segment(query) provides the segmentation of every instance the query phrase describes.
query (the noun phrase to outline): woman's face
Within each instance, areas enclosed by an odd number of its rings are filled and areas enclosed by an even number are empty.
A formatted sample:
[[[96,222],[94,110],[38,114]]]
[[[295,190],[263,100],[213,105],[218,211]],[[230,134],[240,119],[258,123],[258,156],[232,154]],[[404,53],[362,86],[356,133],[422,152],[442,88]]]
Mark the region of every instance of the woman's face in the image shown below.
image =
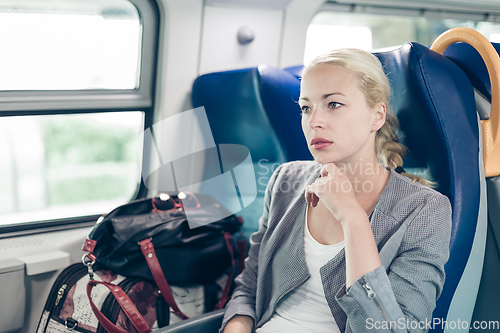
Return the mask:
[[[320,64],[306,72],[301,82],[301,92],[299,103],[302,110],[302,128],[310,150],[317,163],[349,163],[372,162],[372,159],[376,159],[374,146],[376,131],[381,128],[385,121],[385,104],[380,103],[372,109],[367,105],[365,97],[359,87],[359,80],[354,72],[338,65]]]

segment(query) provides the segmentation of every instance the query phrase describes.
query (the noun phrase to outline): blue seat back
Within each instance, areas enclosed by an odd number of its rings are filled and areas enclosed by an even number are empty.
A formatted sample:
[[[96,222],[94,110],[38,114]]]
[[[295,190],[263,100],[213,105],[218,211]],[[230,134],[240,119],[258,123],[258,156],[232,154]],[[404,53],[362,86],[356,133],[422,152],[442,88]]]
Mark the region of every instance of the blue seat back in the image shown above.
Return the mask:
[[[409,153],[404,162],[405,167],[410,173],[419,174],[437,183],[437,190],[449,197],[453,211],[453,220],[449,260],[445,267],[446,273],[446,283],[433,314],[434,318],[446,319],[455,292],[467,264],[474,240],[479,209],[480,188],[479,167],[479,136],[473,89],[465,73],[451,61],[418,43],[407,43],[397,50],[375,54],[381,61],[391,83],[393,94],[391,108],[400,121],[400,136],[402,143],[408,147]],[[441,332],[443,327],[437,327],[430,331]],[[468,310],[469,319],[472,314],[472,304]]]
[[[302,65],[295,65],[297,66],[292,66],[284,68],[283,70],[291,74],[300,79],[302,77],[302,73],[304,66]]]
[[[301,130],[300,108],[297,103],[300,92],[300,82],[297,77],[285,71],[266,65],[262,65],[257,68],[251,68],[239,70],[206,74],[199,77],[193,84],[192,100],[194,107],[204,106],[213,132],[216,143],[235,143],[247,146],[252,154],[252,159],[256,163],[260,160],[283,162],[293,160],[308,160],[312,159]]]
[[[263,197],[267,183],[275,168],[281,163],[292,160],[312,160],[301,127],[300,108],[297,103],[300,90],[300,82],[298,78],[289,73],[270,66],[262,65],[255,68],[205,74],[197,78],[193,84],[192,99],[194,108],[204,106],[216,144],[230,143],[244,145],[250,150],[257,182],[257,191],[258,195],[255,201],[239,213],[244,218],[243,233],[248,238],[250,234],[258,229],[258,220],[262,213],[263,203]]]
[[[466,43],[455,43],[447,48],[443,54],[444,55],[458,65],[467,75],[474,88],[476,88],[487,100],[491,100],[491,86],[487,69],[479,53],[470,45]],[[500,52],[500,44],[496,43],[492,43],[493,47],[496,49],[497,53]]]
[[[488,178],[486,182],[488,195],[487,200],[487,214],[488,218],[487,225],[485,253],[481,279],[478,293],[475,305],[472,321],[483,322],[487,322],[497,318],[500,305],[500,298],[491,290],[495,290],[500,272],[500,249],[498,245],[500,238],[500,225],[498,222],[500,218],[500,211],[499,207],[500,197],[500,176]],[[487,118],[490,111],[491,103],[491,85],[487,68],[480,55],[471,45],[464,43],[457,43],[452,45],[445,50],[444,55],[455,63],[466,73],[474,87],[482,96],[477,96],[477,100],[478,112]],[[500,44],[496,43],[491,43],[497,52],[500,53]]]
[[[206,74],[197,78],[193,84],[192,97],[193,107],[204,106],[216,144],[228,143],[244,145],[249,148],[252,158],[255,163],[260,160],[277,161],[283,160],[283,153],[263,105],[259,88],[259,73],[257,67],[239,70]]]

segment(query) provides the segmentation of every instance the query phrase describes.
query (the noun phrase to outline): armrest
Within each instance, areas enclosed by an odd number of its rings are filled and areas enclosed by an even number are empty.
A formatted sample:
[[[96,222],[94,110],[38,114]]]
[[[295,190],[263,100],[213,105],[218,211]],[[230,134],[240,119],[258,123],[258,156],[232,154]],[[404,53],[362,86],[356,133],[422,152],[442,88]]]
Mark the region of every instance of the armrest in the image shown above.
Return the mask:
[[[211,312],[198,316],[173,324],[166,327],[155,330],[156,333],[218,333],[221,326],[224,314],[225,309],[221,309],[216,311]]]

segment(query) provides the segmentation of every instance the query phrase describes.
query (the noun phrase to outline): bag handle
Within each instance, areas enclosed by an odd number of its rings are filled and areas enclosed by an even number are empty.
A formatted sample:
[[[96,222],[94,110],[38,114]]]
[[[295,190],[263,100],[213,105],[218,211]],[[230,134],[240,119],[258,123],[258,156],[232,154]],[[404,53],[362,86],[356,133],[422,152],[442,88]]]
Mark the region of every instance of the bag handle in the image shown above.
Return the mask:
[[[139,242],[142,252],[145,257],[154,279],[161,293],[176,315],[183,319],[188,319],[188,317],[179,309],[171,292],[171,290],[162,270],[161,266],[155,253],[154,246],[150,238],[149,238]],[[223,309],[229,298],[229,294],[235,269],[235,263],[233,243],[231,234],[228,232],[224,232],[224,236],[225,242],[231,257],[231,270],[229,275],[221,297],[214,310]]]
[[[155,253],[154,247],[152,243],[150,238],[149,238],[139,242],[142,252],[146,259],[148,265],[155,281],[162,295],[166,301],[178,316],[182,319],[189,319],[178,307],[171,292],[170,286],[166,280],[159,262],[157,257]]]
[[[124,312],[139,333],[148,333],[152,331],[140,313],[125,292],[118,286],[110,283],[93,280],[89,280],[87,287],[87,294],[93,312],[105,330],[110,333],[127,333],[126,331],[118,327],[114,324],[105,316],[102,313],[93,302],[91,296],[91,292],[92,288],[99,284],[103,285],[109,289],[116,299]]]

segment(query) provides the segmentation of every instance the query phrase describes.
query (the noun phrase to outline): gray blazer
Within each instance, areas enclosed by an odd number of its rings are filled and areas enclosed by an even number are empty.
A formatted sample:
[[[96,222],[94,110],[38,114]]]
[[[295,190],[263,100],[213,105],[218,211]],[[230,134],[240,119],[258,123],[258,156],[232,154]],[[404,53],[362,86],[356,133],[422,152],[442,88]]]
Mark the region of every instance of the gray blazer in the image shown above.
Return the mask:
[[[324,292],[332,314],[342,332],[422,332],[426,322],[431,320],[436,301],[440,294],[445,280],[444,265],[448,261],[451,226],[451,207],[447,197],[425,186],[415,183],[391,170],[390,178],[370,217],[370,221],[383,265],[358,279],[346,291],[345,284],[345,254],[344,249],[320,269]],[[308,279],[310,275],[305,261],[304,244],[304,221],[307,204],[304,197],[305,188],[319,177],[322,166],[314,161],[284,163],[275,171],[268,184],[264,199],[264,211],[260,221],[260,229],[249,238],[251,246],[244,271],[236,278],[236,288],[226,308],[221,332],[232,317],[238,314],[252,316],[256,328],[260,327],[271,318],[279,301],[288,293]],[[385,320],[391,329],[375,329],[383,326]]]

